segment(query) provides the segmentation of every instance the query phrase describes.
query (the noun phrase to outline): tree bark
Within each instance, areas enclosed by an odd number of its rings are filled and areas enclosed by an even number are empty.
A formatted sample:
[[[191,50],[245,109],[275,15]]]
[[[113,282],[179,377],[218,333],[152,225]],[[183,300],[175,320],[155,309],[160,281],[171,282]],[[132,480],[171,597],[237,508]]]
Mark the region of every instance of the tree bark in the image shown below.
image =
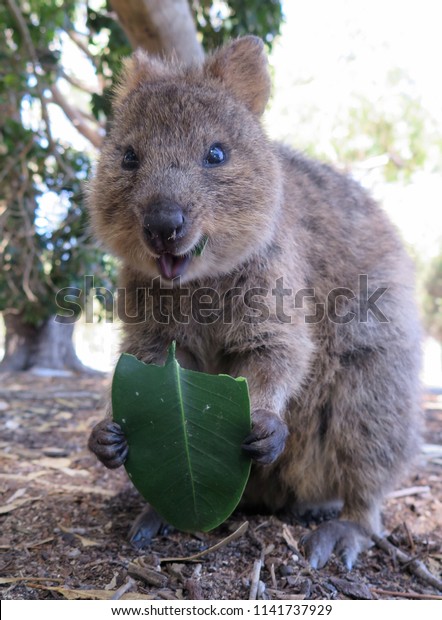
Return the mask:
[[[5,339],[5,354],[3,359],[0,363],[0,372],[9,372],[42,369],[56,371],[94,372],[82,364],[75,352],[72,338],[74,325],[69,323],[57,322],[51,317],[39,326],[33,325],[24,321],[23,315],[5,312],[3,316],[6,330]]]
[[[204,57],[203,48],[197,37],[196,27],[187,0],[111,0],[111,4],[133,48],[141,47],[151,53],[161,55],[169,58],[174,57],[186,63],[201,63]]]

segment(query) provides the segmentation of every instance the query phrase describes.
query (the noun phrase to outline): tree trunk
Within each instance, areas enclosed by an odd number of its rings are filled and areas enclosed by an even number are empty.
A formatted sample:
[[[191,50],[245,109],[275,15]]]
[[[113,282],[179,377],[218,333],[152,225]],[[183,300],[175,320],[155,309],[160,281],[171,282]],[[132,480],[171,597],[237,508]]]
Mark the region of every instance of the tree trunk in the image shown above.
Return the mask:
[[[6,330],[5,339],[5,355],[0,364],[0,372],[35,370],[49,370],[53,372],[71,371],[78,372],[94,372],[83,364],[76,355],[72,339],[74,324],[55,322],[52,317],[39,326],[26,323],[21,315],[5,312],[3,316]]]
[[[140,47],[152,53],[169,57],[174,57],[187,63],[202,62],[204,55],[203,48],[198,40],[195,24],[189,6],[188,0],[111,0],[111,4],[134,50]]]

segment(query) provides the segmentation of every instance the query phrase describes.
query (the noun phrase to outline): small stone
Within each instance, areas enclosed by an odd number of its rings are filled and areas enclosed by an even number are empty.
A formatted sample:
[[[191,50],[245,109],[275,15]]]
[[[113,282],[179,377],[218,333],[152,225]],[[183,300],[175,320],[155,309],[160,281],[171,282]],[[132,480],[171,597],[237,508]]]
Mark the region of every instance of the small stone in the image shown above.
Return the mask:
[[[69,451],[65,448],[53,447],[46,447],[42,449],[43,454],[46,456],[54,458],[65,457],[69,455]]]
[[[68,558],[72,559],[77,558],[80,554],[81,556],[81,550],[77,548],[71,550],[66,554]]]
[[[291,575],[294,573],[294,569],[292,566],[286,565],[284,564],[279,567],[279,572],[281,576],[286,576]]]

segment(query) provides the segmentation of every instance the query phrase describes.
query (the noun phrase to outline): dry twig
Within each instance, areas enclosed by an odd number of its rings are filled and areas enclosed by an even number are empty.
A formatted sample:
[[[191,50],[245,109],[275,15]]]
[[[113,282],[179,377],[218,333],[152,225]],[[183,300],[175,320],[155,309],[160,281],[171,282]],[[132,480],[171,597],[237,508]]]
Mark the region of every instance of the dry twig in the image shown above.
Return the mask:
[[[393,591],[374,588],[371,588],[371,592],[377,594],[385,596],[390,596],[388,597],[394,596],[402,598],[415,599],[426,600],[430,599],[431,600],[442,600],[442,596],[436,595],[416,593],[414,592],[399,592]]]
[[[142,564],[141,558],[138,559],[130,563],[128,567],[128,574],[132,577],[140,579],[146,583],[151,586],[158,587],[164,587],[167,582],[167,576],[151,567]]]
[[[257,598],[259,584],[260,578],[260,574],[262,566],[262,558],[255,560],[252,572],[251,579],[251,584],[250,589],[249,600],[256,600]]]
[[[422,581],[435,588],[442,591],[442,581],[432,574],[421,561],[408,555],[399,549],[385,538],[379,537],[373,534],[372,538],[378,547],[400,562],[398,563],[405,565],[407,569]]]
[[[413,486],[415,487],[410,487],[394,491],[388,494],[388,499],[399,498],[409,496],[422,494],[431,492],[430,486]]]
[[[171,562],[177,562],[194,561],[205,555],[218,549],[229,543],[233,540],[243,535],[247,530],[249,525],[247,521],[242,523],[240,527],[231,534],[222,540],[218,543],[198,553],[185,557],[168,557],[160,559],[160,563]]]
[[[111,600],[118,600],[127,592],[132,589],[135,584],[135,581],[130,577],[128,577],[127,581],[115,591],[116,592],[112,595]]]
[[[185,580],[184,586],[188,593],[189,599],[194,600],[204,600],[204,596],[202,588],[200,579],[201,575],[202,565],[198,564],[194,569],[192,575],[189,579]]]

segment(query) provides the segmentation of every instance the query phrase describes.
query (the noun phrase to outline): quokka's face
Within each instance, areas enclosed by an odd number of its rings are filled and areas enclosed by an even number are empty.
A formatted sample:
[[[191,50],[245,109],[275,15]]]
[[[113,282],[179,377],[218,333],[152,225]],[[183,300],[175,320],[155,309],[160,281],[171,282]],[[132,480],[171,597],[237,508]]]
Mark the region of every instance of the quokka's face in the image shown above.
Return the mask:
[[[138,79],[117,98],[112,125],[103,150],[91,192],[91,211],[97,233],[114,253],[133,268],[152,277],[159,275],[168,280],[179,278],[183,282],[229,272],[266,244],[273,233],[274,214],[279,204],[280,181],[277,163],[271,147],[261,129],[258,118],[220,83],[189,72],[185,75],[150,75]]]

